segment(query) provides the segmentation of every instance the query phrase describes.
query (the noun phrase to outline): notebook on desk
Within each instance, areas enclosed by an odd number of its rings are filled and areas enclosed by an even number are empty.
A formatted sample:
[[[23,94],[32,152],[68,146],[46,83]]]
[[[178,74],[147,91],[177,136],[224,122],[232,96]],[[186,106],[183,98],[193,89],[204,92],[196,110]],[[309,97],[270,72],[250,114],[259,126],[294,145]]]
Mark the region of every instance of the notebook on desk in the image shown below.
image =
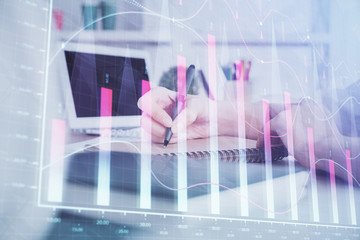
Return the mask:
[[[144,141],[132,141],[130,142],[122,140],[115,140],[111,141],[111,150],[121,152],[132,152],[144,154],[173,157],[179,155],[186,155],[186,157],[191,158],[205,159],[215,155],[219,160],[231,162],[236,162],[246,159],[247,162],[264,162],[265,160],[264,148],[256,148],[256,141],[248,139],[244,141],[243,140],[239,141],[238,137],[222,136],[215,137],[202,139],[197,139],[187,140],[178,144],[169,144],[165,149],[161,143],[151,143]],[[272,146],[272,161],[280,160],[288,156],[287,149],[283,146]],[[95,151],[104,150],[103,145],[108,144],[99,142],[94,144],[86,143],[85,147],[87,151]],[[210,146],[212,141],[216,141],[217,149],[211,149]]]
[[[240,155],[247,153],[251,155],[252,152],[257,155],[256,162],[252,161],[246,165],[247,180],[247,184],[250,184],[266,180],[266,173],[265,164],[262,163],[263,159],[263,150],[255,148],[255,141],[247,140],[247,149],[238,149],[238,139],[230,137],[217,137],[219,150],[214,154],[207,149],[212,138],[206,139],[191,140],[187,141],[187,153],[178,153],[178,144],[173,144],[164,149],[161,144],[151,144],[151,152],[146,152],[142,151],[148,143],[119,141],[112,143],[110,155],[111,162],[110,173],[110,185],[112,190],[132,192],[136,195],[139,191],[139,183],[142,160],[146,155],[151,162],[151,192],[154,197],[159,196],[163,198],[173,199],[176,196],[177,182],[179,172],[178,165],[178,161],[186,161],[186,171],[188,191],[188,197],[191,198],[210,193],[210,184],[195,185],[199,184],[211,182],[211,154],[218,163],[219,186],[221,191],[238,187],[240,179]],[[88,145],[87,152],[74,155],[70,160],[68,175],[67,180],[72,183],[96,186],[100,152],[102,152],[101,143],[94,148],[94,144]],[[274,161],[272,165],[272,177],[277,178],[289,174],[288,161]],[[286,157],[287,152],[282,148],[272,155],[279,159]],[[296,165],[295,172],[306,170],[300,166]]]

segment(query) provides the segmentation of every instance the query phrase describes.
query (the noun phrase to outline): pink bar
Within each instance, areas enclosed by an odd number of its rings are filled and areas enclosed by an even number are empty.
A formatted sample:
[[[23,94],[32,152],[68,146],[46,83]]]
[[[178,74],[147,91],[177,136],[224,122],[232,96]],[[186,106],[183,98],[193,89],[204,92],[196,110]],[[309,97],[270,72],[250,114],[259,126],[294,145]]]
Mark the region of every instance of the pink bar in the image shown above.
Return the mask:
[[[149,81],[143,80],[142,81],[142,87],[141,89],[142,93],[141,91],[142,96],[146,93],[151,90],[150,83]]]
[[[184,56],[177,56],[177,84],[178,98],[184,98],[186,95],[186,60]]]
[[[111,131],[112,101],[112,90],[105,88],[101,88],[100,118],[100,139],[101,149],[105,151],[99,151],[98,181],[97,186],[97,205],[108,206],[110,203],[110,174],[111,154],[110,156],[111,144],[110,142],[111,138]]]
[[[337,198],[336,188],[335,173],[334,164],[334,160],[330,159],[329,158],[329,163],[330,181],[331,191],[332,199],[333,217],[333,221],[334,223],[338,223],[339,221],[338,213]]]
[[[290,93],[286,92],[284,93],[285,97],[285,107],[286,117],[287,135],[287,147],[289,154],[289,155],[294,156],[293,136],[293,126],[292,119],[291,104],[291,100]]]
[[[242,61],[238,61],[235,63],[236,71],[236,76],[237,98],[238,118],[239,124],[245,123],[244,94],[244,62]],[[241,138],[245,138],[245,127],[243,127],[238,129],[238,137]]]
[[[329,164],[330,180],[332,188],[334,185],[335,187],[335,173],[334,164],[334,160],[330,159],[329,160]]]
[[[289,155],[289,163],[290,185],[290,196],[291,202],[293,207],[291,212],[292,216],[292,220],[298,220],[297,196],[296,187],[296,180],[294,175],[295,171],[294,160],[294,155],[293,134],[293,124],[292,119],[291,102],[291,98],[290,93],[286,92],[284,92],[285,104],[286,121],[287,133],[287,147]]]
[[[177,108],[178,113],[182,112],[183,116],[186,116],[186,93],[187,95],[186,88],[186,58],[183,56],[179,56],[178,54],[177,59],[177,92],[178,106],[177,104],[178,110]],[[184,121],[180,121],[178,125],[179,135],[178,134],[179,139],[186,139],[186,131],[181,131],[181,129],[186,129],[186,117],[181,119]]]
[[[271,162],[272,158],[271,153],[271,148],[270,129],[270,124],[269,107],[269,103],[267,100],[263,99],[263,121],[264,135],[264,139],[265,157],[265,162]]]
[[[237,99],[237,112],[238,124],[237,128],[238,132],[238,137],[239,149],[243,149],[246,148],[246,142],[245,137],[246,139],[245,124],[245,117],[244,94],[244,61],[238,61],[235,63],[236,71],[236,85],[237,95],[236,93]],[[247,170],[246,155],[240,161],[239,167],[239,171],[240,191],[243,196],[248,196],[248,181]],[[249,208],[247,199],[240,199],[241,215],[243,216],[249,216]]]
[[[112,116],[112,90],[110,89],[105,88],[101,88],[101,101],[100,116]]]
[[[313,130],[313,129],[309,127],[307,128],[308,134],[308,145],[309,153],[310,169],[312,173],[312,174],[316,174],[315,169],[315,158],[314,147]]]
[[[269,106],[269,102],[265,99],[263,99],[263,117],[264,139],[264,146],[265,160],[266,182],[267,209],[268,208],[269,209],[268,214],[268,218],[274,218],[275,216],[274,211],[275,213],[274,194],[273,183],[272,164],[272,160],[270,132],[270,121]]]
[[[141,131],[141,152],[140,175],[140,188],[139,199],[138,203],[140,208],[147,209],[151,209],[151,152],[151,133],[152,129],[150,126],[149,132]],[[148,81],[142,81],[143,84],[142,93],[145,94],[147,90],[146,91],[147,86],[151,87],[150,86]],[[146,105],[147,111],[151,112],[152,107],[151,100]],[[151,91],[147,93],[148,99],[152,99],[152,93]]]
[[[309,127],[307,128],[308,136],[308,140],[309,160],[310,165],[311,181],[312,200],[313,208],[313,217],[314,221],[318,222],[319,220],[319,211],[318,202],[317,183],[316,175],[315,160],[314,142],[313,133],[313,129]]]
[[[52,119],[51,139],[50,162],[49,182],[48,191],[48,201],[60,202],[62,201],[63,181],[63,170],[64,162],[63,162],[66,131],[66,124],[65,120],[56,119]]]
[[[242,61],[236,61],[235,65],[236,69],[236,73],[237,87],[237,100],[241,102],[244,102],[244,62]]]
[[[208,58],[209,78],[209,92],[213,94],[214,100],[216,100],[217,96],[216,74],[216,45],[215,36],[208,34]]]
[[[209,93],[212,93],[214,97],[214,100],[217,100],[217,94],[216,71],[216,49],[215,36],[208,34],[208,64],[209,86]],[[218,102],[214,101],[209,109],[209,116],[210,120],[209,127],[210,136],[218,136],[217,107],[217,103]],[[220,214],[220,202],[219,187],[214,184],[211,188],[211,214]],[[217,157],[213,154],[210,158],[210,180],[212,183],[219,184],[219,165]],[[210,141],[210,151],[218,151],[218,139],[213,137]],[[213,100],[209,100],[209,102]]]
[[[187,86],[186,77],[186,57],[178,55],[177,58],[177,77],[178,103],[178,112],[185,111],[182,113],[186,115],[186,109],[184,109],[186,105],[186,90]],[[187,160],[185,156],[178,156],[177,168],[178,172],[177,176],[177,180],[178,188],[187,188]],[[179,191],[177,195],[177,203],[178,211],[185,212],[188,208],[188,199],[187,190]],[[178,134],[179,139],[187,139],[187,131],[181,131],[181,129],[186,129],[186,119],[185,117],[183,122],[179,122],[179,136]],[[186,152],[187,147],[187,143],[183,141],[179,141],[178,146],[178,152]],[[182,104],[179,104],[181,100]]]
[[[141,96],[142,96],[151,90],[150,82],[145,80],[142,80],[141,83]],[[151,107],[151,104],[149,104],[150,106],[148,107]],[[143,112],[142,110],[141,113]],[[151,100],[151,97],[150,98]]]

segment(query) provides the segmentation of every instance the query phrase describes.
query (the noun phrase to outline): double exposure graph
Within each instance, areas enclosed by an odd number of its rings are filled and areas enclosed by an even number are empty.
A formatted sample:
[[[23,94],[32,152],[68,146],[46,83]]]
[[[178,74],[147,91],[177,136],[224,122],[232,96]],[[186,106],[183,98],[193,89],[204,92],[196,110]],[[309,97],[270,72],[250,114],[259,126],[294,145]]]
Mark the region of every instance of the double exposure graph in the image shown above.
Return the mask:
[[[360,210],[355,203],[360,200],[359,150],[358,146],[360,102],[358,76],[358,68],[336,50],[339,39],[333,37],[342,31],[336,23],[341,20],[340,13],[333,12],[339,3],[322,0],[315,4],[311,1],[282,3],[275,1],[220,0],[162,2],[155,5],[147,1],[125,1],[115,4],[86,1],[78,4],[52,0],[49,29],[43,123],[42,157],[39,169],[39,206],[60,209],[147,214],[234,220],[253,219],[264,221],[316,224],[357,228],[360,220]],[[144,130],[144,105],[152,107],[151,113],[164,106],[163,102],[155,101],[160,86],[178,92],[173,96],[186,96],[187,69],[193,63],[196,72],[182,111],[184,118],[177,124],[176,142],[164,149],[155,132],[159,127],[159,123],[150,126],[150,133]],[[191,109],[194,98],[202,99],[201,112],[208,114],[206,120],[196,118],[191,121],[207,122],[193,131],[186,130],[193,113]],[[222,124],[223,118],[236,120],[226,126]],[[137,102],[145,97],[150,100],[142,105]],[[335,24],[330,26],[330,15]],[[201,133],[192,137],[196,130]],[[250,113],[257,117],[249,118]]]

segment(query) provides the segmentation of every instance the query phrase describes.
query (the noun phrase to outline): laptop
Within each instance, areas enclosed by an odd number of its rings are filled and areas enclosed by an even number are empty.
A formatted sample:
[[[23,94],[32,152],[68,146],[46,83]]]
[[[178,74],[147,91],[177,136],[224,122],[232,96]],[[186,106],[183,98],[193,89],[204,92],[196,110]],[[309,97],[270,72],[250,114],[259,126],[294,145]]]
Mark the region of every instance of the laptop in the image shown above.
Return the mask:
[[[111,119],[111,128],[114,129],[126,130],[136,128],[140,126],[140,118],[141,112],[137,105],[138,99],[150,89],[149,74],[149,57],[147,51],[95,45],[93,44],[75,43],[67,43],[63,49],[64,65],[64,70],[68,73],[66,78],[63,82],[64,95],[66,99],[66,106],[70,128],[76,131],[81,131],[87,133],[98,133],[101,122],[101,118],[106,118]]]

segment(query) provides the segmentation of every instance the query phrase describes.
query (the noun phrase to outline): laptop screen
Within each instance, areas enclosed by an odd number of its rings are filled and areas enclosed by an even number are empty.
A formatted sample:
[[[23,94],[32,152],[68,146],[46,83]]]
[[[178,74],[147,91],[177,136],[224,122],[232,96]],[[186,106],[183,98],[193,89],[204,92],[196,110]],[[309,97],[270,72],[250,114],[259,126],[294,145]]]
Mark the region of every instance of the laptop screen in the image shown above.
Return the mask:
[[[102,102],[105,98],[110,100],[110,109],[107,116],[127,116],[140,115],[141,112],[137,106],[137,100],[141,97],[143,81],[149,81],[148,75],[146,67],[145,59],[129,57],[104,55],[100,54],[69,51],[65,51],[66,62],[69,75],[70,83],[74,102],[75,110],[77,117],[97,117],[102,115],[101,110]]]

